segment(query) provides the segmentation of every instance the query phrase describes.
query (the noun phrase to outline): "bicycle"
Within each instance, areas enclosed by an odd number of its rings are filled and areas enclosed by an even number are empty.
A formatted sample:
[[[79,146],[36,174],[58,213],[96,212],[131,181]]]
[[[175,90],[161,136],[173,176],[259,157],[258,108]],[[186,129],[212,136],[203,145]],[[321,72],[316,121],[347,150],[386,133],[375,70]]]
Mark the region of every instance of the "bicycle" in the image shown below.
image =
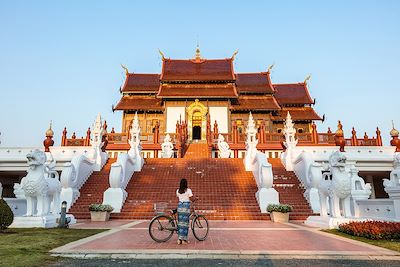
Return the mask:
[[[169,240],[172,236],[175,231],[176,233],[178,229],[177,214],[177,209],[170,210],[170,215],[168,215],[163,212],[167,207],[169,203],[156,203],[154,206],[157,215],[153,217],[149,225],[149,233],[152,239],[157,242],[165,242]],[[191,212],[190,216],[191,220],[190,226],[193,234],[195,238],[199,241],[204,241],[207,237],[209,230],[209,226],[208,221],[205,216],[196,212],[195,207],[195,202],[192,202]]]

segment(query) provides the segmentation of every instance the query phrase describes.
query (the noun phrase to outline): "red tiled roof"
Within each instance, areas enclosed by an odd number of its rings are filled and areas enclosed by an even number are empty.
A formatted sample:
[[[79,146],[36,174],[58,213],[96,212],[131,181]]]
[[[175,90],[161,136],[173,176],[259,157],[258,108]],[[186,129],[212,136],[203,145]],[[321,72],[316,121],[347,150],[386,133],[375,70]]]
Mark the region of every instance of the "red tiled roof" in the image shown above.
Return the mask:
[[[201,59],[200,61],[192,60],[182,60],[164,59],[163,64],[161,78],[162,81],[228,81],[235,80],[233,69],[232,59],[231,58],[227,59],[214,59],[210,60],[206,59]]]
[[[276,99],[280,105],[291,104],[313,104],[314,102],[311,98],[306,85],[305,83],[297,83],[295,84],[274,84],[273,87],[274,87],[276,91],[275,91],[274,95]]]
[[[158,74],[141,74],[129,73],[122,88],[122,92],[157,92],[159,88],[160,83],[159,78],[160,80],[160,75]]]
[[[312,107],[303,107],[299,108],[293,108],[287,109],[285,108],[280,111],[279,115],[274,117],[275,120],[282,120],[286,119],[287,113],[289,110],[292,119],[295,120],[322,120],[322,119],[315,111]]]
[[[133,96],[123,96],[118,103],[113,109],[114,110],[145,110],[162,111],[164,110],[161,99],[157,99],[153,97]]]
[[[231,110],[235,111],[240,110],[252,110],[256,111],[261,110],[279,110],[280,108],[277,102],[273,96],[248,97],[244,97],[243,96],[239,97],[239,104],[237,105],[233,105],[231,106]]]
[[[157,97],[183,97],[188,98],[188,97],[192,98],[199,97],[207,97],[214,98],[212,97],[222,98],[220,97],[227,98],[236,98],[237,94],[236,89],[233,83],[225,83],[223,84],[162,84],[158,93]]]
[[[236,82],[237,88],[239,93],[253,93],[266,94],[270,94],[274,92],[274,89],[271,83],[270,77],[268,72],[264,72],[260,73],[240,73],[236,74]]]

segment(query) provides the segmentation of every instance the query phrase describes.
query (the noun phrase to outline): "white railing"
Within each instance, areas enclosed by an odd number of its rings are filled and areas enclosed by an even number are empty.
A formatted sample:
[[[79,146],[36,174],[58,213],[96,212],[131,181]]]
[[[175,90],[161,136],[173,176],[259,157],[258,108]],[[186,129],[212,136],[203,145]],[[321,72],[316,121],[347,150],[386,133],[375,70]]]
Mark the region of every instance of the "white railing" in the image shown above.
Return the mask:
[[[130,180],[135,170],[137,164],[135,159],[131,157],[126,153],[122,153],[118,155],[117,162],[113,163],[111,167],[109,178],[110,187],[104,192],[103,200],[103,204],[109,204],[114,208],[113,212],[120,212],[125,201],[127,197],[126,187]]]
[[[87,180],[89,176],[93,173],[95,163],[94,160],[90,159],[83,155],[79,155],[72,158],[71,162],[65,163],[61,176],[60,181],[62,185],[61,196],[60,195],[61,201],[67,201],[67,212],[78,198],[79,198],[80,194],[79,190]]]
[[[395,152],[395,147],[391,146],[384,146],[380,147],[376,146],[345,146],[345,152],[347,159],[347,163],[350,164],[355,165],[359,171],[391,171],[393,168],[393,156]],[[307,152],[311,154],[314,161],[318,163],[328,162],[329,158],[331,154],[340,148],[333,146],[298,146],[293,149],[293,159],[296,160],[298,156],[304,152]]]
[[[265,153],[257,152],[251,165],[251,168],[256,182],[258,187],[258,191],[256,192],[256,196],[260,209],[261,213],[266,213],[268,204],[279,204],[279,194],[273,187],[273,179],[272,164],[268,163]]]
[[[302,152],[293,162],[294,172],[298,178],[301,183],[306,189],[304,193],[304,196],[310,205],[314,213],[320,213],[320,207],[318,190],[318,186],[322,178],[322,166],[320,163],[316,163],[313,159],[311,154],[308,152]]]
[[[369,199],[367,200],[356,200],[357,206],[358,204],[359,214],[358,218],[362,218],[380,220],[395,220],[400,221],[400,214],[396,214],[394,199]]]

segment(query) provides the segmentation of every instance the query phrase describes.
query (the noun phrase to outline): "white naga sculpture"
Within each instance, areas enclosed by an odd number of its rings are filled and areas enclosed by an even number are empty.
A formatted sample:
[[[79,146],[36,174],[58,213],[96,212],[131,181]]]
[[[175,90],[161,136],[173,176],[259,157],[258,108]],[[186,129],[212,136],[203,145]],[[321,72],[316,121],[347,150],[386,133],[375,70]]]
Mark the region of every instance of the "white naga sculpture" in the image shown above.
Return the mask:
[[[344,216],[347,217],[351,215],[350,206],[350,197],[352,186],[352,182],[348,171],[346,171],[346,158],[344,154],[339,151],[335,151],[337,152],[332,153],[329,159],[329,165],[330,173],[325,173],[323,178],[318,187],[319,191],[320,201],[320,212],[321,216],[327,216],[329,213],[331,217],[337,218],[342,216],[340,207],[342,206],[344,211]],[[327,207],[327,199],[329,202],[329,212]]]
[[[390,179],[385,179],[383,180],[383,184],[386,192],[387,189],[392,189],[396,187],[400,187],[400,153],[396,153],[394,156],[394,169],[390,174]]]
[[[44,216],[49,214],[52,207],[51,212],[55,215],[59,212],[60,202],[61,183],[58,179],[58,173],[50,169],[45,165],[46,161],[46,154],[39,150],[35,150],[32,152],[27,154],[27,158],[29,167],[27,175],[21,180],[21,187],[25,194],[27,201],[27,211],[26,216]]]
[[[173,155],[173,145],[171,141],[172,140],[169,134],[166,134],[164,141],[161,145],[162,152],[161,155],[162,158],[171,158]]]
[[[219,157],[222,158],[230,158],[231,152],[230,148],[228,144],[225,140],[223,135],[219,134],[218,139],[218,143]]]

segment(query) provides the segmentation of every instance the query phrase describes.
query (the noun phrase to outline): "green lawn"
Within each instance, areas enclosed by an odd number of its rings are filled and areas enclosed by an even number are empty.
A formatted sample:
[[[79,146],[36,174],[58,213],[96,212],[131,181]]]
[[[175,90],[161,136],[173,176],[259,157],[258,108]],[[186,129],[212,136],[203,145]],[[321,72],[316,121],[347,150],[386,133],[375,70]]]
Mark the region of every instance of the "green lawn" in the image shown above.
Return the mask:
[[[4,232],[0,232],[0,266],[5,266],[9,267],[14,266],[42,266],[47,263],[57,260],[57,258],[50,256],[49,251],[55,248],[76,240],[83,238],[105,231],[102,229],[51,229],[30,228],[26,229],[8,229]]]
[[[340,236],[359,241],[367,243],[373,245],[400,252],[400,240],[373,240],[362,237],[358,237],[350,235],[340,232],[336,229],[333,229],[329,230],[322,230],[325,232],[334,234]]]

